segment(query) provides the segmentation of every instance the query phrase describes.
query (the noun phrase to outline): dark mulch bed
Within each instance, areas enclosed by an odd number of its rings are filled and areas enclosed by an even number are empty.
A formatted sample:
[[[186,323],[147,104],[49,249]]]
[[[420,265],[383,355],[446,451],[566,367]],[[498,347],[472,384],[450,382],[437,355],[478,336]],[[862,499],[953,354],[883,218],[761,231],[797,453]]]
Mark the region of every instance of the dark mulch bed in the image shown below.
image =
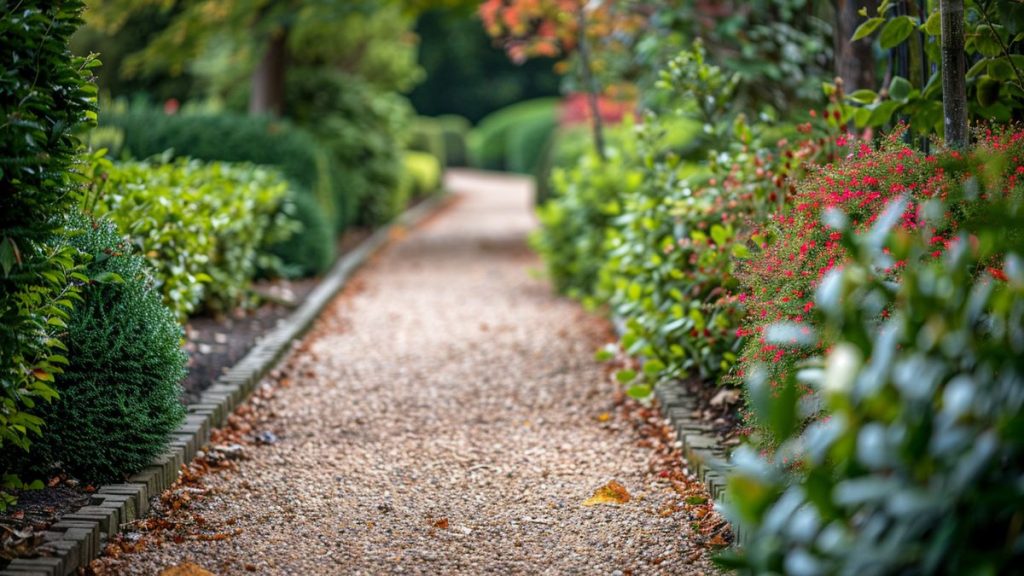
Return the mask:
[[[240,309],[229,315],[217,317],[204,316],[190,319],[186,327],[186,349],[189,354],[188,375],[182,383],[184,390],[184,399],[187,403],[196,401],[204,390],[242,358],[257,342],[260,337],[274,328],[300,304],[319,283],[319,277],[292,281],[284,280],[263,281],[256,284],[254,289],[261,304],[253,309]],[[338,254],[345,254],[370,235],[370,231],[361,229],[345,233],[338,243]]]
[[[228,315],[217,317],[203,316],[190,319],[186,327],[186,349],[189,354],[188,375],[182,383],[184,402],[192,402],[223,373],[240,360],[257,342],[260,338],[290,314],[320,282],[319,278],[292,280],[260,281],[254,287],[258,305],[250,309],[240,309]],[[59,475],[48,479],[48,486],[40,490],[15,492],[19,503],[0,515],[0,570],[13,558],[37,555],[36,549],[46,528],[66,514],[71,513],[88,504],[93,487],[83,485],[74,478]],[[338,241],[338,254],[343,255],[354,248],[371,234],[371,230],[359,229],[345,233]]]

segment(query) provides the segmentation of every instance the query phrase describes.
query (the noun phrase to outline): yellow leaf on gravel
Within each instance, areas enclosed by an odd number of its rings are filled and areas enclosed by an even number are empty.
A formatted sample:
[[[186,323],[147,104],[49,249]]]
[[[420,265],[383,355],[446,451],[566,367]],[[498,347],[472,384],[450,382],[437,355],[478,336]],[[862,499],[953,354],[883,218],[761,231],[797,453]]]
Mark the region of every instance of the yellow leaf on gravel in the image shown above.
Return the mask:
[[[186,563],[168,568],[160,572],[159,576],[216,576],[211,572],[206,570],[195,564],[187,561]]]
[[[619,505],[627,503],[630,499],[630,495],[627,489],[622,484],[615,480],[611,480],[605,485],[599,488],[594,492],[593,496],[583,502],[583,506],[591,506],[601,504],[608,504]]]

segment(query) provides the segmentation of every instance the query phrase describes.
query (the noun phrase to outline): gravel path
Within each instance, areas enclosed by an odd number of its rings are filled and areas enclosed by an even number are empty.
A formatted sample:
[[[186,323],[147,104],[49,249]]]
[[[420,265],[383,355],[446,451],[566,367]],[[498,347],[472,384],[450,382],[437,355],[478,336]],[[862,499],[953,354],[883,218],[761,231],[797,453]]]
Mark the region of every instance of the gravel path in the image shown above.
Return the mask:
[[[445,213],[401,238],[365,268],[330,308],[291,361],[290,385],[277,391],[273,403],[277,444],[250,449],[236,471],[204,478],[209,493],[190,510],[209,525],[230,526],[238,534],[218,541],[187,541],[150,546],[108,564],[115,574],[152,574],[189,560],[216,574],[712,574],[705,552],[691,543],[690,520],[685,513],[657,513],[680,497],[648,471],[651,455],[632,426],[612,418],[614,389],[604,367],[593,360],[595,347],[608,337],[606,324],[584,314],[576,303],[555,297],[533,271],[541,266],[524,242],[532,226],[530,185],[527,180],[456,171],[448,183],[459,199]],[[626,505],[582,506],[594,490],[614,478],[634,496]]]

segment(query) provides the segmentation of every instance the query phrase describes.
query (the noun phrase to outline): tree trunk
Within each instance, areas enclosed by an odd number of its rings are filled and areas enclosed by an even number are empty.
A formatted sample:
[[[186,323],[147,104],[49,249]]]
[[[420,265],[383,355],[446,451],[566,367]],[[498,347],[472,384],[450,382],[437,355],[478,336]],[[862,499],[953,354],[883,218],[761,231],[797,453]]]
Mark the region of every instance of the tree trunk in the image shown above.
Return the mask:
[[[600,113],[599,102],[600,91],[595,77],[594,77],[590,60],[588,41],[586,35],[585,9],[581,6],[578,13],[580,65],[590,111],[596,152],[602,161],[606,159],[603,129],[603,120]]]
[[[284,113],[284,101],[287,52],[287,31],[283,30],[272,34],[268,40],[266,50],[261,60],[252,74],[249,107],[249,114],[254,115],[261,115],[268,114],[279,116]]]
[[[850,41],[859,23],[858,10],[865,9],[872,15],[877,7],[877,0],[833,0],[836,20],[835,47],[836,71],[838,76],[842,78],[845,92],[850,93],[859,89],[875,89],[875,62],[870,41],[864,40],[855,42]]]
[[[967,123],[967,111],[965,69],[964,26],[964,11],[963,0],[940,0],[942,76],[945,140],[947,146],[956,149],[967,148],[969,138]]]

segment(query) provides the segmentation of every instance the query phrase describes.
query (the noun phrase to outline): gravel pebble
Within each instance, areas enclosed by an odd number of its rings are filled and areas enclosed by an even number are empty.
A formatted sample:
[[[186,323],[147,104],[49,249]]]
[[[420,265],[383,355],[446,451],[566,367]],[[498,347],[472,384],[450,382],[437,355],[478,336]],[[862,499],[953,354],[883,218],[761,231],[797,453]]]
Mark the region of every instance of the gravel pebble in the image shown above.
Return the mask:
[[[236,472],[211,475],[204,480],[208,495],[193,505],[210,525],[229,523],[239,534],[221,541],[188,541],[151,546],[111,562],[112,573],[149,575],[188,561],[219,574],[607,574],[715,574],[703,550],[694,544],[685,513],[661,517],[654,511],[679,497],[647,473],[648,453],[629,426],[604,428],[597,416],[610,410],[614,386],[593,354],[608,330],[604,322],[584,313],[576,303],[557,297],[534,272],[541,265],[526,247],[525,237],[535,225],[529,180],[454,171],[447,182],[459,200],[445,212],[397,241],[364,269],[327,311],[289,362],[297,368],[274,398],[277,431],[272,440],[245,450]],[[581,506],[594,490],[615,478],[635,497],[622,506]]]

